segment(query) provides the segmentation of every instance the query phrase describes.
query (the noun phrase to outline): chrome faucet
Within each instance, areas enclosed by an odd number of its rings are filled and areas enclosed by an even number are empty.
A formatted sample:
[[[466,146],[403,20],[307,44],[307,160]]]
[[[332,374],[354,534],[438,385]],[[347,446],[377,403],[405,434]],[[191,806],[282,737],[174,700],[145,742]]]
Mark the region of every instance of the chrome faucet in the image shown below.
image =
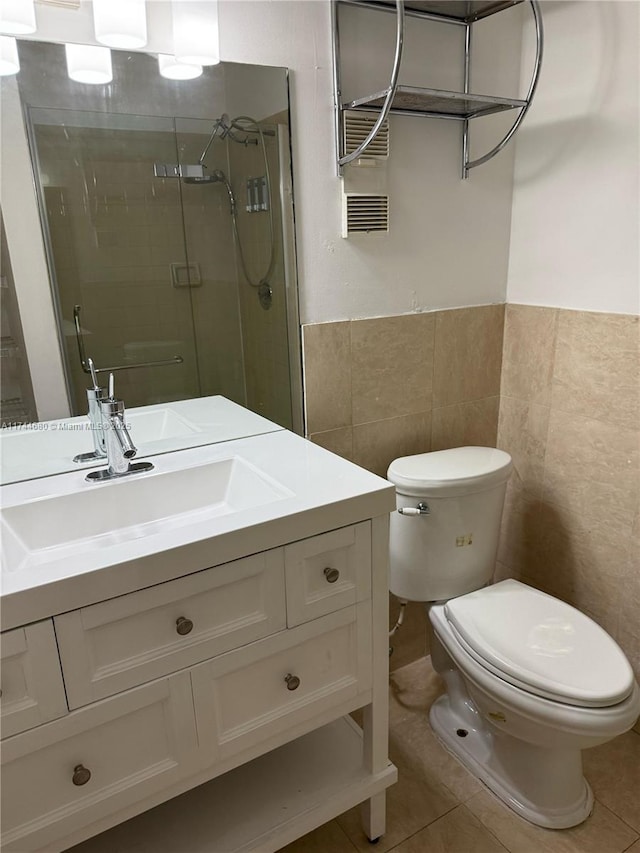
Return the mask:
[[[107,398],[107,390],[99,387],[95,368],[92,359],[88,357],[87,361],[90,371],[94,387],[87,389],[88,412],[94,445],[94,450],[76,455],[72,461],[80,463],[107,458],[106,442],[101,413],[100,403]]]
[[[114,387],[114,376],[112,372],[109,377],[109,388],[107,398],[99,401],[102,428],[104,432],[105,443],[108,468],[90,472],[85,479],[89,481],[103,481],[152,470],[154,466],[149,462],[130,463],[130,459],[136,455],[137,449],[133,443],[124,419],[125,406],[123,401],[115,398]]]

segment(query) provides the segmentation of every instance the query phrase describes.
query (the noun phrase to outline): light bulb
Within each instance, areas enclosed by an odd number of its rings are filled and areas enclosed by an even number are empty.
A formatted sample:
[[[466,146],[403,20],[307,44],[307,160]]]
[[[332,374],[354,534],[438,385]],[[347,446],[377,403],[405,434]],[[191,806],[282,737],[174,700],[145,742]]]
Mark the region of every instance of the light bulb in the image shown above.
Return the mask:
[[[113,77],[111,55],[109,48],[95,46],[72,44],[65,45],[68,74],[71,79],[77,82],[98,85],[109,83]]]
[[[0,0],[0,32],[12,35],[23,35],[32,33],[36,31],[36,23],[34,3],[33,0]]]
[[[175,56],[164,54],[158,54],[159,73],[164,77],[173,80],[186,80],[193,79],[199,76],[203,73],[203,69],[202,65],[191,63],[186,63],[178,60]]]
[[[6,76],[15,74],[19,72],[20,68],[16,38],[8,36],[0,36],[0,76]]]
[[[147,26],[145,0],[93,0],[94,33],[97,41],[110,47],[133,50],[145,46],[147,42]]]
[[[218,11],[217,0],[177,0],[172,3],[173,25],[174,54],[178,60],[190,64],[196,64],[206,66],[220,63],[219,42]]]

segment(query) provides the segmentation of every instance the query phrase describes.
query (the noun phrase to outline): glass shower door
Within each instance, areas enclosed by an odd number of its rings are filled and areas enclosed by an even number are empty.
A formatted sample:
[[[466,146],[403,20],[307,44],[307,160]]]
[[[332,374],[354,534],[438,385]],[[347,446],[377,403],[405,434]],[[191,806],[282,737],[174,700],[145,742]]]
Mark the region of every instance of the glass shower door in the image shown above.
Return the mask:
[[[201,390],[194,326],[194,317],[185,243],[180,179],[159,176],[154,164],[178,164],[174,119],[169,118],[55,109],[33,109],[29,110],[31,142],[37,166],[40,200],[62,345],[74,414],[85,413],[88,378],[82,364],[79,344],[99,369],[116,368],[118,394],[131,407],[200,396]]]
[[[284,169],[290,169],[289,162],[282,166],[280,131],[277,121],[257,121],[241,115],[236,119],[225,114],[209,119],[176,118],[176,127],[180,162],[183,173],[202,176],[181,179],[187,253],[192,282],[196,337],[203,393],[221,393],[287,428],[294,428],[289,340],[291,307],[288,300],[283,241],[282,181]]]

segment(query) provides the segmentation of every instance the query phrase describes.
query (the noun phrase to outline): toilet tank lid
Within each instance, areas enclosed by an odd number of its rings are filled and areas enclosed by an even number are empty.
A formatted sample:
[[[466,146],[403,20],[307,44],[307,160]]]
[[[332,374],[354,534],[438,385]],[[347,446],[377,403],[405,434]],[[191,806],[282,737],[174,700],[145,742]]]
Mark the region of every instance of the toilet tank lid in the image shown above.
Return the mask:
[[[632,669],[623,651],[605,630],[579,610],[547,594],[514,580],[507,580],[448,601],[445,607],[445,614],[458,639],[472,656],[503,679],[527,691],[565,704],[586,707],[607,707],[623,701],[632,691],[635,679]]]
[[[460,493],[468,489],[487,488],[507,480],[511,469],[511,458],[509,454],[497,448],[473,446],[464,446],[444,450],[402,457],[393,461],[388,470],[387,477],[397,487],[411,491],[448,492]]]

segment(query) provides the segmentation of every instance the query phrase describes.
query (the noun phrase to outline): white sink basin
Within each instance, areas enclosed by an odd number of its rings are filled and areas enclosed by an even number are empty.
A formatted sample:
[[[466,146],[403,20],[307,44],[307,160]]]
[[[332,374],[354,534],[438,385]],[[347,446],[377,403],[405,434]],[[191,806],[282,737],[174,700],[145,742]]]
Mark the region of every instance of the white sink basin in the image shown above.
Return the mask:
[[[199,465],[171,471],[153,471],[99,484],[83,483],[71,493],[48,496],[5,507],[1,510],[3,570],[15,571],[91,551],[106,549],[118,544],[238,512],[290,497],[292,493],[240,457],[235,456]]]

